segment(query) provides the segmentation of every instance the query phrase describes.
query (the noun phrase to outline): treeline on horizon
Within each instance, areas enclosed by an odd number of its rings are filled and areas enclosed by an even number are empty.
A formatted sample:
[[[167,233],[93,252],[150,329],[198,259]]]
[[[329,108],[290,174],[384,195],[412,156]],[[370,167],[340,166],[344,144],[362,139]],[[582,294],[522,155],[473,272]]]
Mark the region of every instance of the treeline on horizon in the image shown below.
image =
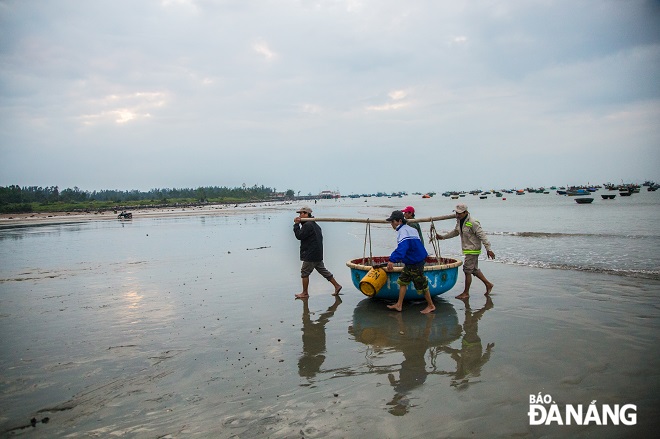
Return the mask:
[[[242,202],[271,199],[276,193],[275,189],[263,186],[241,187],[232,188],[214,186],[193,188],[158,188],[147,191],[131,190],[120,191],[116,190],[85,191],[77,187],[60,190],[58,186],[43,187],[39,186],[25,186],[12,185],[0,188],[0,213],[18,213],[42,210],[72,210],[90,208],[108,208],[114,205],[124,204],[131,205],[158,205],[180,203],[231,202]],[[293,197],[295,191],[287,190],[284,196]]]

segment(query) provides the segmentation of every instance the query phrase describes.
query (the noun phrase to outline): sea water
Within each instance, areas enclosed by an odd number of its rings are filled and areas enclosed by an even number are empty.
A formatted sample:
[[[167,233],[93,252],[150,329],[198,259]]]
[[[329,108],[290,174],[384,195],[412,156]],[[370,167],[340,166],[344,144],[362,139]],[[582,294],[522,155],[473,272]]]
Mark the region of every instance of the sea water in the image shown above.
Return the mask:
[[[310,277],[310,300],[293,300],[300,289],[298,244],[291,229],[298,204],[263,205],[225,215],[146,218],[135,217],[132,221],[100,221],[0,229],[0,430],[3,436],[54,437],[488,437],[627,437],[651,432],[658,427],[660,364],[657,347],[660,314],[657,303],[659,289],[660,198],[655,191],[602,201],[599,190],[592,204],[578,205],[573,198],[549,193],[459,198],[375,197],[308,202],[317,217],[385,219],[392,210],[414,205],[418,218],[450,214],[457,202],[464,202],[486,232],[498,259],[479,264],[495,287],[491,300],[483,297],[483,284],[474,279],[469,302],[452,298],[463,289],[462,273],[454,289],[435,299],[437,311],[428,317],[419,313],[424,303],[406,303],[402,314],[388,310],[382,302],[367,299],[353,287],[345,261],[365,255],[388,255],[397,243],[390,225],[323,222],[325,263],[344,287],[340,300],[331,297],[332,286],[315,273]],[[557,421],[535,426],[530,416],[530,396],[549,396],[558,407],[636,405],[636,425],[558,425]],[[442,256],[461,258],[459,238],[439,242]],[[439,232],[452,230],[455,220],[433,222]],[[428,252],[435,251],[428,238],[430,223],[423,224]]]

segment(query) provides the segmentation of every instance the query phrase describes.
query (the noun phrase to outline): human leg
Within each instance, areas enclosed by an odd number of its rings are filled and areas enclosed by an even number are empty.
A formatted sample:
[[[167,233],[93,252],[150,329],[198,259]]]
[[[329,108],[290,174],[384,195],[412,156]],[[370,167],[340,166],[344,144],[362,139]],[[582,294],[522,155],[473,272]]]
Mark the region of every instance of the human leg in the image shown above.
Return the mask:
[[[423,310],[420,312],[423,314],[427,314],[432,312],[436,309],[433,301],[430,295],[430,293],[428,289],[427,288],[424,294],[427,303],[427,307]]]
[[[334,293],[331,295],[336,296],[338,296],[339,295],[342,288],[342,285],[341,285],[336,281],[334,277],[328,280],[331,282],[335,289]]]
[[[308,298],[309,296],[308,292],[309,280],[309,276],[305,277],[302,277],[302,291],[300,294],[296,294],[295,297],[299,299]]]
[[[300,299],[309,297],[308,289],[309,283],[309,276],[312,272],[314,268],[314,263],[303,261],[301,268],[302,291],[300,294],[296,294],[295,297]]]
[[[404,299],[407,289],[407,285],[401,285],[400,283],[399,288],[399,294],[398,301],[393,305],[387,305],[388,308],[391,309],[401,312],[402,310],[403,299]]]
[[[432,312],[435,310],[435,306],[431,297],[428,285],[428,280],[424,273],[423,268],[423,264],[419,265],[421,266],[416,266],[413,271],[413,283],[419,294],[423,294],[427,303],[427,305],[425,309],[420,312],[423,314],[427,314]]]
[[[469,291],[472,279],[472,275],[468,273],[464,273],[465,275],[465,284],[463,292],[457,296],[455,297],[459,299],[464,299],[469,298]]]
[[[393,309],[398,311],[402,311],[402,306],[404,298],[406,294],[408,285],[415,279],[415,272],[412,266],[405,265],[402,272],[397,281],[399,288],[399,296],[397,302],[393,305],[388,305],[388,309]]]
[[[342,287],[335,279],[333,275],[324,265],[323,261],[316,264],[315,268],[319,274],[320,274],[333,285],[335,290],[333,294],[335,296],[339,295],[340,291],[341,291]]]
[[[483,274],[481,270],[478,270],[475,274],[475,276],[483,282],[486,287],[486,290],[485,295],[488,296],[492,290],[493,286],[494,286]]]
[[[465,256],[463,267],[463,271],[465,275],[465,283],[463,292],[455,298],[461,299],[465,299],[469,297],[469,291],[472,280],[472,274],[478,271],[478,255],[470,254]]]

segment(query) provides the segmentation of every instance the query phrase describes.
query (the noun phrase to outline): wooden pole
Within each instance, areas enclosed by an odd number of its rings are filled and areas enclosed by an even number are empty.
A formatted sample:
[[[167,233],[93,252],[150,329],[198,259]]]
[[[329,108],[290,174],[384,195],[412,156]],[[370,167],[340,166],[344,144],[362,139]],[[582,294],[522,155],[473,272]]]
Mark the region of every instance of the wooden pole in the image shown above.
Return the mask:
[[[311,221],[322,222],[342,222],[363,223],[386,224],[391,223],[383,219],[357,218],[321,218],[301,218],[301,222]],[[408,223],[412,223],[427,222],[445,220],[456,219],[455,213],[454,214],[446,215],[430,217],[426,218],[418,218],[407,220]]]

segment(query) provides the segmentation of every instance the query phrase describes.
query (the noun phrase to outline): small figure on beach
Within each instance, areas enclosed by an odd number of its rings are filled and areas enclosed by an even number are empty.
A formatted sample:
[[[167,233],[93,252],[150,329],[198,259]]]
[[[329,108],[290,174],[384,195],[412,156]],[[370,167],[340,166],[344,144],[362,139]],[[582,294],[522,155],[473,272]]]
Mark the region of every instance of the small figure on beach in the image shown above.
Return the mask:
[[[398,301],[393,305],[388,305],[388,308],[401,312],[404,298],[408,286],[412,281],[419,294],[424,294],[428,306],[420,313],[427,314],[435,310],[435,306],[430,295],[428,284],[428,280],[423,272],[426,258],[428,254],[416,230],[407,225],[403,212],[396,210],[385,220],[390,222],[393,229],[397,231],[397,247],[390,256],[387,266],[387,271],[392,271],[394,267],[393,263],[403,262],[404,266],[403,271],[397,281],[399,285],[399,294]]]
[[[444,235],[436,234],[436,239],[440,240],[452,238],[460,235],[461,239],[462,250],[465,258],[463,266],[463,271],[465,275],[465,282],[464,291],[455,298],[461,299],[465,299],[469,298],[469,292],[473,275],[482,281],[486,287],[485,295],[489,295],[494,285],[487,279],[478,267],[478,259],[481,252],[482,243],[486,249],[488,258],[495,259],[495,254],[491,249],[491,245],[478,220],[472,218],[465,204],[458,204],[454,210],[457,219],[457,223],[455,229]]]
[[[415,211],[414,207],[410,206],[406,206],[402,211],[406,220],[408,225],[418,231],[418,232],[423,245],[424,244],[424,240],[420,225],[416,222],[411,223],[407,221],[415,218]]]
[[[303,299],[309,297],[308,287],[310,274],[315,270],[320,274],[334,286],[334,291],[333,296],[339,295],[342,287],[334,278],[333,274],[324,266],[323,257],[323,239],[321,227],[314,221],[308,221],[302,222],[301,219],[308,218],[313,218],[312,213],[312,208],[305,206],[296,212],[300,215],[294,219],[293,230],[296,238],[300,241],[300,259],[303,263],[301,268],[302,288],[302,293],[294,295],[298,299]]]

